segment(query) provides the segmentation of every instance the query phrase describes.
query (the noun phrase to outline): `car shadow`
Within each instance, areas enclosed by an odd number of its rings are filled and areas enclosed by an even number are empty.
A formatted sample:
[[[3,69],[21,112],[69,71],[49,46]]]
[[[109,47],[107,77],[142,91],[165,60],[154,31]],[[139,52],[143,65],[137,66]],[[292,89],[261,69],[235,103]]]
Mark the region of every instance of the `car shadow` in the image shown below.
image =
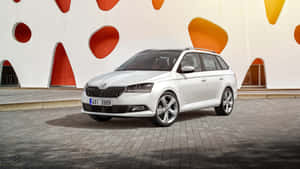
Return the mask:
[[[126,129],[147,128],[156,128],[156,126],[151,122],[151,118],[113,118],[112,120],[105,122],[98,122],[90,118],[88,115],[80,113],[75,113],[77,114],[71,114],[60,118],[54,119],[45,122],[49,125],[64,127],[76,128],[97,129]],[[209,116],[215,116],[215,111],[203,110],[201,111],[185,112],[180,114],[177,119],[176,123],[179,123],[185,121],[199,118],[203,118]]]

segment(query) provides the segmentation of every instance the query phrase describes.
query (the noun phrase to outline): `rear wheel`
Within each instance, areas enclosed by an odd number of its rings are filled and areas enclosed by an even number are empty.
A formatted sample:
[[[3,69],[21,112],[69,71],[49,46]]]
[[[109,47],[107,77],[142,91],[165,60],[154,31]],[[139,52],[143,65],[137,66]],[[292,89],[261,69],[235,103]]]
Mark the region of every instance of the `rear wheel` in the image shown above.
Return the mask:
[[[178,115],[179,111],[179,104],[176,95],[171,92],[165,92],[160,98],[157,105],[156,114],[154,118],[154,121],[156,125],[163,127],[167,127],[173,124],[175,121]]]
[[[112,119],[112,117],[108,116],[94,115],[89,114],[90,117],[95,120],[99,122],[101,122],[108,121]]]
[[[217,115],[230,115],[233,110],[234,104],[234,98],[232,90],[230,88],[226,88],[223,93],[221,102],[220,106],[216,107],[215,106],[215,110]]]

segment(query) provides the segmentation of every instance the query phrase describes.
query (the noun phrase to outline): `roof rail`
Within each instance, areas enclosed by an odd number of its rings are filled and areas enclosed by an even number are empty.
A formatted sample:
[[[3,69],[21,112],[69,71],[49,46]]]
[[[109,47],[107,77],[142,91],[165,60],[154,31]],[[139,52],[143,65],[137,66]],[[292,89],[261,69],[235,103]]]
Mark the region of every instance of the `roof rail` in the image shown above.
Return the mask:
[[[213,50],[202,48],[196,48],[190,47],[192,48],[187,48],[184,50],[193,50],[191,49],[199,50],[206,51],[214,53],[217,53]]]

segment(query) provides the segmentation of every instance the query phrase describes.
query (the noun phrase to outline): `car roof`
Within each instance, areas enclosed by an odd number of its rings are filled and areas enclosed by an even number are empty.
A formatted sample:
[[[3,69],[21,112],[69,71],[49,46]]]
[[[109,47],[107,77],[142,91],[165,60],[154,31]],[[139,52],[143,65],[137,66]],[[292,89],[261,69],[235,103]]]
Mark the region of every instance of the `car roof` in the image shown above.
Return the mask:
[[[150,52],[155,51],[168,52],[182,52],[185,50],[177,49],[147,49],[149,50],[145,50],[141,52]]]
[[[159,51],[166,52],[182,52],[189,51],[203,53],[207,53],[215,55],[220,55],[215,52],[215,51],[207,49],[201,48],[186,48],[184,49],[150,49],[142,51],[143,52]]]

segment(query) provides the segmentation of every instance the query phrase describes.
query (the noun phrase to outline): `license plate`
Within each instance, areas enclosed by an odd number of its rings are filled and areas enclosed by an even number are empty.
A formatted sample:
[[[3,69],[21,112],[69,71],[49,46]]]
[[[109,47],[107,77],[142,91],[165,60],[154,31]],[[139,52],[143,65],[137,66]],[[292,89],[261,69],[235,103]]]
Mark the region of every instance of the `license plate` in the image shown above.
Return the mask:
[[[112,106],[112,101],[111,100],[103,99],[93,98],[89,98],[89,104],[92,105],[107,106]]]

